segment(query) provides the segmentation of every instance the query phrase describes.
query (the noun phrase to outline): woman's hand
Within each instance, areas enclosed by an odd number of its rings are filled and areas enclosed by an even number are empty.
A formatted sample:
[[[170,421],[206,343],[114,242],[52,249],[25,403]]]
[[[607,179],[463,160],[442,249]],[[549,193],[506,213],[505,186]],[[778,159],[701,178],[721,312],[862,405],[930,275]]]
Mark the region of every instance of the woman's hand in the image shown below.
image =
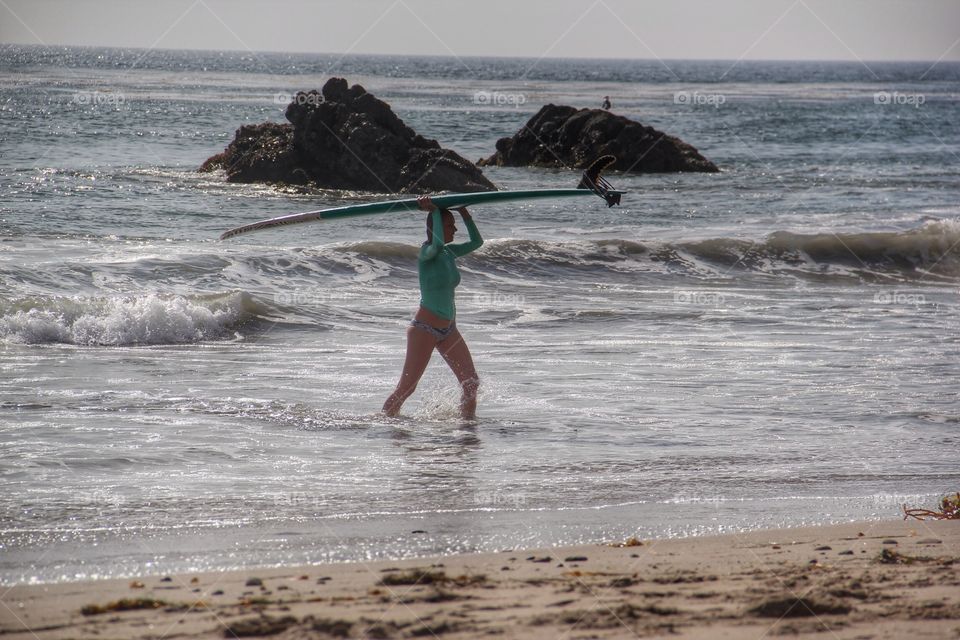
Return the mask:
[[[417,203],[419,208],[425,211],[431,211],[437,208],[433,203],[430,196],[425,195],[417,197]]]

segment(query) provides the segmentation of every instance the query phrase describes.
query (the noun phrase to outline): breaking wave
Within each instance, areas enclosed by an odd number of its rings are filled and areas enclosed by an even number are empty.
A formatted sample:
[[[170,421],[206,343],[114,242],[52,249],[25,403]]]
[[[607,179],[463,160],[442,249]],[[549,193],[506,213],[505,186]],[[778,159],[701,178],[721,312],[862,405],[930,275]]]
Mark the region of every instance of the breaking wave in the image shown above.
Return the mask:
[[[258,315],[261,307],[242,291],[224,294],[203,296],[189,296],[150,294],[118,297],[59,297],[0,300],[0,341],[25,344],[126,345],[158,345],[190,343],[232,337],[237,328]]]
[[[904,279],[932,276],[950,279],[960,278],[960,223],[948,220],[933,220],[907,231],[805,234],[777,231],[760,240],[753,241],[740,238],[719,238],[691,241],[667,242],[619,239],[560,241],[521,239],[488,240],[480,250],[468,258],[480,271],[517,267],[534,276],[541,269],[547,274],[554,269],[620,271],[647,270],[667,266],[673,274],[706,275],[721,273],[732,276],[739,272],[820,276],[837,275],[869,280]],[[365,242],[338,247],[338,251],[345,251],[388,262],[415,261],[416,247],[390,242]]]

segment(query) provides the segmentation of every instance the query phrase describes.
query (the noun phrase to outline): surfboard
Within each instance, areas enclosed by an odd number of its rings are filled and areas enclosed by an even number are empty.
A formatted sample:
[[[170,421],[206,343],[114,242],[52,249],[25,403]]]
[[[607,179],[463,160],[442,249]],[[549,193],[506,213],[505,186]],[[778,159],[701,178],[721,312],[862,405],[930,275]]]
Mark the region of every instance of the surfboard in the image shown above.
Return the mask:
[[[625,192],[615,190],[600,174],[603,169],[615,162],[615,156],[603,156],[593,162],[585,171],[577,188],[493,191],[449,194],[431,196],[431,201],[440,208],[449,209],[484,204],[536,199],[574,197],[598,195],[610,206],[620,203],[620,198]],[[262,220],[228,230],[220,236],[220,240],[255,231],[308,222],[338,219],[375,214],[420,210],[416,198],[401,199],[344,206],[288,215]]]
[[[339,219],[374,214],[419,210],[416,198],[403,199],[345,206],[282,216],[252,223],[228,230],[219,237],[221,241],[241,234],[288,225],[315,221]],[[541,189],[537,190],[520,190],[462,193],[431,196],[432,202],[439,207],[448,209],[485,204],[538,199],[590,196],[596,195],[589,189]],[[623,192],[613,192],[619,194]]]

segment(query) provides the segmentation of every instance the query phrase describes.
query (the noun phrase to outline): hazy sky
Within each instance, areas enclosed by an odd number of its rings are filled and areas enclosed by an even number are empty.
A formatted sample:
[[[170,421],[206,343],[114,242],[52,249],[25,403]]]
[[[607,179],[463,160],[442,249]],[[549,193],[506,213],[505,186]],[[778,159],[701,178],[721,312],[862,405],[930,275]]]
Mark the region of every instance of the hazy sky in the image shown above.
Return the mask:
[[[892,60],[960,60],[960,0],[356,0],[0,0],[0,43],[16,43],[343,53],[651,58]]]

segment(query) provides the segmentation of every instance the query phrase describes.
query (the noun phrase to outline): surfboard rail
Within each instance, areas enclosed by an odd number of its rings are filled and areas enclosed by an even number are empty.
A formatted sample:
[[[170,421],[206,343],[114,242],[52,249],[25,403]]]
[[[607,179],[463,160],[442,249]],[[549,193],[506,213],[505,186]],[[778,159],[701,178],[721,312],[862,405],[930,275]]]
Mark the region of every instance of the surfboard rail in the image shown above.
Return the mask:
[[[450,209],[490,203],[523,200],[574,197],[589,195],[598,195],[605,200],[610,207],[620,203],[620,198],[625,192],[615,190],[599,173],[616,159],[612,156],[603,156],[592,163],[584,172],[578,188],[491,191],[464,193],[455,193],[431,196],[432,202],[440,208]],[[417,197],[350,205],[281,216],[258,221],[231,229],[220,235],[220,240],[255,231],[314,221],[328,220],[384,213],[419,210]]]

